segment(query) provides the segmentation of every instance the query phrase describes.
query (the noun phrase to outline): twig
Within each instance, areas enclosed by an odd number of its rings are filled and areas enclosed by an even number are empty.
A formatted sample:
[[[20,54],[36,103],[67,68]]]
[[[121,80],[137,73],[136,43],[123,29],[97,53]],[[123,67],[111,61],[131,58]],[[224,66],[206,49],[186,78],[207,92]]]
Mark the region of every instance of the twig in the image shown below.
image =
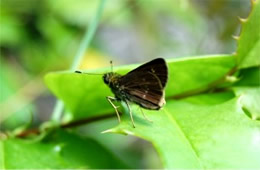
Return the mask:
[[[103,120],[111,118],[116,116],[116,114],[114,113],[108,113],[110,114],[106,114],[98,116],[87,118],[79,120],[73,121],[68,123],[62,124],[58,127],[62,128],[69,128],[76,127],[87,124],[101,120]],[[40,129],[39,128],[35,128],[33,129],[29,129],[22,132],[16,135],[16,137],[22,138],[26,137],[30,135],[37,135],[41,133]]]

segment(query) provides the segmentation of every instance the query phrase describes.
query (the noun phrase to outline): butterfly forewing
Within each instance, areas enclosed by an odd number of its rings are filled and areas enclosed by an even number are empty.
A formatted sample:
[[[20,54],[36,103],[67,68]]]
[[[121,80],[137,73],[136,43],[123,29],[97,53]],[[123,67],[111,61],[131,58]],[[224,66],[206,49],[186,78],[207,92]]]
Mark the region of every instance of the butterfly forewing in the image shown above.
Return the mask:
[[[132,83],[132,78],[137,79],[139,80],[141,76],[140,73],[149,73],[149,74],[153,73],[158,76],[163,87],[165,87],[166,83],[167,83],[168,75],[168,71],[166,63],[164,59],[162,58],[158,58],[142,65],[126,74],[126,75],[122,77],[126,82],[130,83],[129,81],[130,79]]]

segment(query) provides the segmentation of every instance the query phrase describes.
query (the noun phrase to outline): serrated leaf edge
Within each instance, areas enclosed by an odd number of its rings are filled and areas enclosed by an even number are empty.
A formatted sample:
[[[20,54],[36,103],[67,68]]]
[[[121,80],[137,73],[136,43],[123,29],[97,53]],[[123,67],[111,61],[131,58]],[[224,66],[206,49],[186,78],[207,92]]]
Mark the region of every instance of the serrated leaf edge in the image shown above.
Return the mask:
[[[254,10],[256,4],[259,3],[259,0],[250,0],[251,5],[251,9],[249,14],[247,18],[242,18],[238,16],[238,20],[240,21],[241,25],[241,29],[239,35],[232,35],[232,38],[236,40],[237,44],[237,48],[235,52],[233,54],[237,61],[238,62],[240,61],[237,60],[238,52],[237,53],[240,42],[240,37],[243,29],[243,25],[247,23],[249,18],[250,18],[251,15],[253,10]],[[238,64],[239,66],[239,63],[237,63]]]

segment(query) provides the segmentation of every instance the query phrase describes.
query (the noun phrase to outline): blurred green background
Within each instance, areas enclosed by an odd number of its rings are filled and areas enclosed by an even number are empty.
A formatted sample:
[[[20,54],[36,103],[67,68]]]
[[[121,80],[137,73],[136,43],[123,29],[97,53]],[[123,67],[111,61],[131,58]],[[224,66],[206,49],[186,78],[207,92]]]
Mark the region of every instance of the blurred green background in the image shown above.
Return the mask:
[[[43,76],[48,72],[68,69],[73,61],[86,28],[94,17],[100,1],[94,0],[0,0],[0,19],[0,91],[0,115],[1,130],[12,130],[18,127],[27,125],[36,126],[49,119],[53,111],[56,99],[49,92],[43,82]],[[250,0],[107,0],[97,31],[92,42],[81,63],[80,69],[108,67],[111,59],[115,65],[134,63],[142,63],[157,57],[172,58],[209,54],[232,53],[236,48],[236,42],[232,39],[232,35],[238,35],[240,27],[237,17],[247,17],[250,10]],[[114,137],[105,137],[98,133],[110,126],[112,120],[88,125],[79,129],[80,133],[97,139],[103,144],[110,148],[117,147],[113,152],[117,154],[132,154],[137,160],[124,160],[130,162],[136,162],[141,167],[146,167],[146,161],[156,160],[151,167],[162,167],[156,158],[156,154],[150,144],[132,137],[118,137],[118,135],[111,135]],[[145,154],[148,160],[139,159]],[[140,148],[133,147],[137,142]]]

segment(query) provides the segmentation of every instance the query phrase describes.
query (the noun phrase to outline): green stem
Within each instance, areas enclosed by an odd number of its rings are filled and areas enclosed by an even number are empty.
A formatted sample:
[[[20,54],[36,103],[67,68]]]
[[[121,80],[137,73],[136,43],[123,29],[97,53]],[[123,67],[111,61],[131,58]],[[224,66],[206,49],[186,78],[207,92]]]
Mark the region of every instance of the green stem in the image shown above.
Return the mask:
[[[95,33],[104,8],[105,2],[107,0],[100,0],[100,1],[95,17],[91,22],[88,28],[88,26],[87,25],[84,36],[77,52],[74,58],[74,60],[70,68],[72,71],[76,70],[80,64],[83,58],[83,57],[87,50],[92,40]],[[52,116],[52,120],[57,121],[59,121],[61,117],[64,105],[62,101],[58,100],[54,108]]]
[[[95,121],[103,120],[111,118],[116,117],[116,114],[114,113],[105,113],[107,114],[95,116],[83,119],[77,120],[63,124],[59,125],[60,128],[71,128],[76,127],[90,123],[97,122]],[[40,134],[41,132],[42,131],[38,128],[34,128],[32,129],[28,129],[16,135],[16,137],[20,137],[21,138],[26,137],[33,134]],[[2,135],[4,137],[8,136],[7,135],[3,133],[3,134],[0,133],[0,138],[1,136]],[[46,128],[45,130],[47,130]]]
[[[64,105],[62,101],[57,99],[54,109],[52,115],[52,120],[59,122],[58,121],[60,120],[62,113]]]
[[[82,41],[78,50],[74,58],[74,61],[70,69],[71,70],[73,71],[78,68],[83,57],[85,52],[86,52],[88,48],[90,43],[92,40],[97,28],[100,18],[104,8],[105,2],[105,0],[100,0],[100,4],[99,4],[95,18],[92,21],[88,29],[88,27],[87,27]]]

